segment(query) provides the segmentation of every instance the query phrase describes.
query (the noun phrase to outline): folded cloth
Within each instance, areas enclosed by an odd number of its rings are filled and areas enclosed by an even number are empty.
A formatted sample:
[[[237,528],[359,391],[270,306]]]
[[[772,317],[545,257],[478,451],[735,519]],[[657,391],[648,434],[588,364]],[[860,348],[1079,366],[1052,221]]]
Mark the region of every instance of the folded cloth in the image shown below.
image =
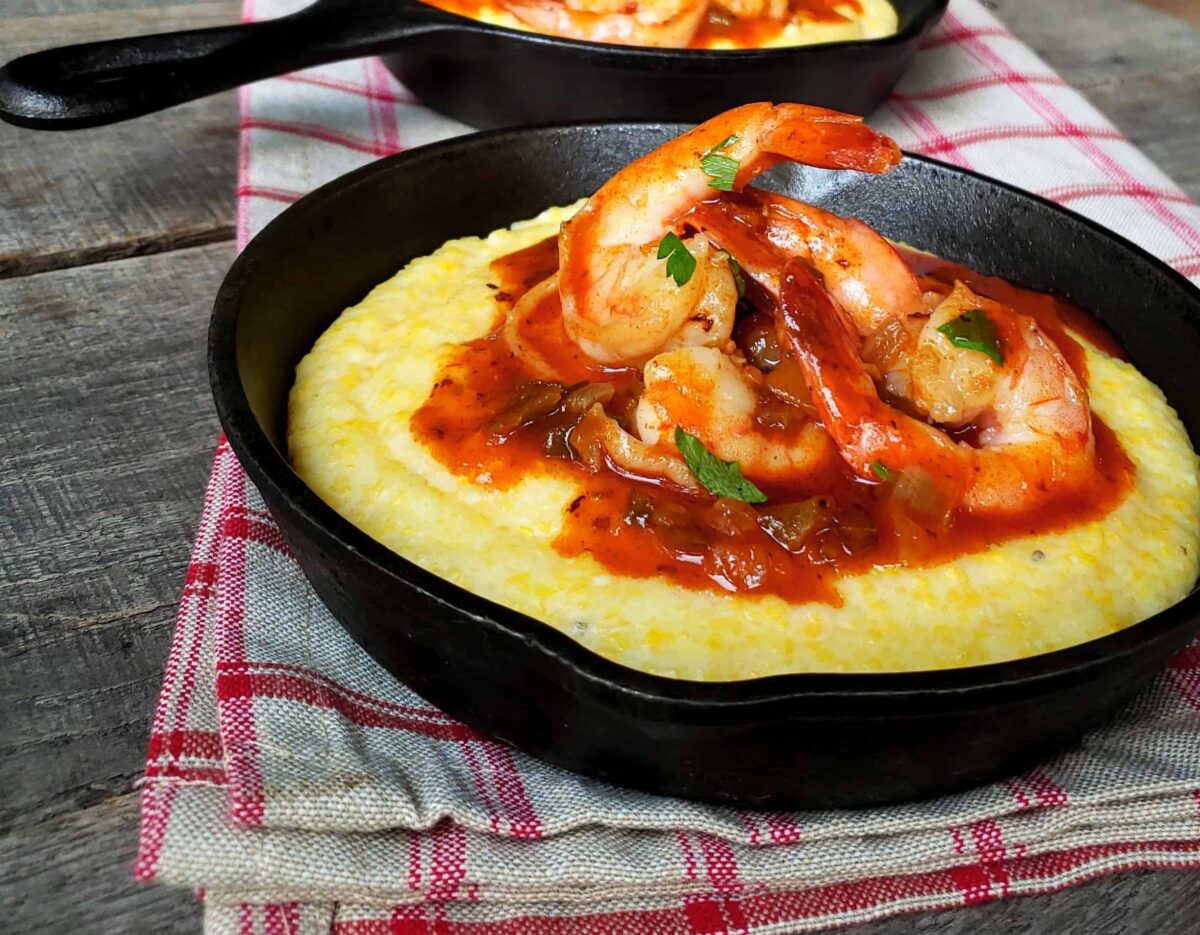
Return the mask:
[[[806,931],[908,912],[1048,891],[1126,867],[1200,867],[1200,641],[1181,653],[1162,677],[1115,720],[1037,770],[968,792],[916,803],[854,811],[754,812],[668,799],[614,787],[549,766],[483,737],[425,703],[359,649],[314,596],[256,492],[224,442],[217,451],[149,746],[136,877],[204,891],[208,933],[615,933],[772,933]],[[1200,209],[973,0],[957,0],[892,99],[871,120],[909,150],[930,154],[1052,197],[1119,231],[1194,278],[1200,278]],[[366,161],[467,129],[419,107],[375,59],[335,64],[243,89],[238,231],[241,244],[302,193]],[[293,0],[247,0],[247,16],[268,19],[305,4]]]

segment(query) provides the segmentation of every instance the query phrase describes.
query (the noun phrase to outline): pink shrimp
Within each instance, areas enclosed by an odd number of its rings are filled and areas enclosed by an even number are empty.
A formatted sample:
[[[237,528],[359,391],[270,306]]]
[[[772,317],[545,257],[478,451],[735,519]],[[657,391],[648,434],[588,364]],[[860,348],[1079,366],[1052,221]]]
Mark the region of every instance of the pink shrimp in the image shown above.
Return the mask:
[[[714,175],[724,189],[739,190],[757,175],[783,160],[823,167],[882,173],[898,163],[901,155],[893,141],[867,127],[859,117],[805,105],[756,103],[726,111],[626,166],[609,179],[560,232],[560,292],[565,330],[586,353],[603,362],[643,361],[665,348],[701,345],[720,348],[728,339],[737,298],[728,258],[701,235],[688,238],[679,217],[702,200],[715,197]],[[696,272],[681,281],[665,276],[659,246],[668,232],[685,234],[683,242],[696,262]],[[704,328],[685,331],[696,314],[704,318]]]
[[[840,216],[789,197],[749,188],[739,196],[711,200],[696,205],[683,219],[714,239],[743,265],[771,295],[778,297],[778,278],[783,269],[779,257],[803,257],[821,276],[826,289],[852,319],[857,330],[864,336],[892,319],[928,312],[917,280],[891,243],[861,221]]]
[[[686,48],[707,12],[707,4],[701,0],[502,0],[502,5],[520,20],[540,32],[579,40],[637,46]]]
[[[820,417],[847,464],[860,477],[873,480],[890,472],[919,467],[943,489],[955,491],[957,501],[971,512],[1000,514],[1027,510],[1088,479],[1094,468],[1094,443],[1087,392],[1051,340],[1040,331],[1033,320],[995,302],[971,294],[970,302],[994,323],[1003,352],[1003,365],[996,365],[987,407],[976,413],[980,447],[953,441],[942,431],[883,402],[861,358],[859,337],[845,310],[835,303],[802,260],[791,260],[780,277],[777,329],[781,340],[799,362]],[[970,291],[960,287],[956,301],[964,301]]]

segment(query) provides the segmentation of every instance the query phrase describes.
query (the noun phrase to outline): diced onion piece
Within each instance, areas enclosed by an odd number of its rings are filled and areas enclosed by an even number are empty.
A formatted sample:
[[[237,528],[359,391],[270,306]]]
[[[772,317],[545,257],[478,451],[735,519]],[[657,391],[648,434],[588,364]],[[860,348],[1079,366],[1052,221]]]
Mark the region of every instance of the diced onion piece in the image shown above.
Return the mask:
[[[628,431],[635,422],[637,406],[646,388],[640,379],[635,379],[616,400],[614,407],[610,407],[613,416],[621,428]]]
[[[788,430],[801,425],[809,421],[810,417],[808,413],[796,406],[791,405],[771,396],[760,397],[754,417],[757,424],[766,428]]]
[[[891,318],[867,336],[863,346],[862,358],[865,363],[884,371],[890,370],[903,357],[910,342],[910,335],[899,318]]]
[[[611,384],[603,383],[585,383],[571,389],[562,402],[563,411],[572,416],[580,416],[587,412],[596,403],[606,403],[612,399],[615,393],[615,389]]]
[[[754,312],[737,320],[733,334],[734,342],[741,348],[747,359],[753,366],[764,372],[771,370],[779,364],[783,357],[772,316],[761,312]]]
[[[759,517],[753,507],[743,501],[731,498],[719,498],[703,512],[702,518],[709,527],[726,536],[733,536],[746,533],[758,528]]]
[[[810,418],[815,417],[817,413],[807,386],[802,369],[796,361],[789,356],[784,358],[766,377],[766,385],[771,392],[788,405],[799,408]]]
[[[759,510],[758,521],[760,526],[770,537],[789,552],[798,553],[802,551],[808,538],[822,526],[828,518],[829,502],[823,498],[813,498],[803,501],[773,505]]]
[[[570,433],[569,443],[581,461],[593,471],[597,471],[604,465],[605,451],[605,437],[608,431],[607,422],[609,421],[600,407],[596,406],[585,415]]]
[[[904,507],[913,517],[918,519],[933,533],[944,531],[950,524],[955,506],[953,491],[939,485],[930,474],[919,466],[912,466],[899,471],[890,493],[893,500]]]
[[[549,421],[552,421],[544,430],[541,441],[543,452],[546,456],[568,460],[573,460],[575,456],[574,450],[570,444],[570,439],[575,427],[574,421],[561,417]]]
[[[727,540],[713,544],[706,552],[702,561],[702,566],[709,577],[726,587],[738,592],[753,591],[766,585],[771,577],[779,577],[787,574],[785,563],[762,542],[747,542],[743,540]]]
[[[855,503],[838,510],[835,515],[835,525],[843,547],[848,554],[853,555],[875,544],[878,540],[878,532],[873,518],[868,510],[860,504]]]
[[[662,543],[673,552],[697,554],[703,551],[708,544],[708,538],[685,506],[668,499],[660,499],[653,500],[653,507],[650,517],[650,523]]]
[[[490,433],[499,436],[504,436],[533,421],[552,412],[561,402],[565,388],[559,383],[532,381],[520,385],[516,397],[507,406],[493,417],[488,426]]]

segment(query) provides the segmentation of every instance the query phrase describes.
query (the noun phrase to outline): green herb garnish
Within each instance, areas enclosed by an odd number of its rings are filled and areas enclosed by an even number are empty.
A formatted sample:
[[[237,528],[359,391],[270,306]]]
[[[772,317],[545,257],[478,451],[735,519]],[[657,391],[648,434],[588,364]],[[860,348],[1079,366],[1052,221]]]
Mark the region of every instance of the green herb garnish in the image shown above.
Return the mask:
[[[883,462],[876,460],[871,463],[871,467],[872,471],[881,481],[886,482],[892,480],[893,473]]]
[[[733,498],[749,503],[761,503],[767,500],[766,495],[742,474],[738,463],[725,461],[710,452],[698,438],[677,426],[674,437],[675,443],[689,469],[705,489],[714,496]]]
[[[977,351],[986,355],[999,365],[1003,365],[1003,357],[997,335],[995,323],[980,309],[974,309],[937,328],[938,332],[946,336],[955,347]]]
[[[735,142],[737,138],[736,134],[730,136],[707,151],[700,159],[701,168],[710,179],[709,186],[722,191],[732,191],[740,165],[740,161],[726,156],[720,155],[718,151],[726,148]]]
[[[658,259],[666,259],[666,275],[674,279],[676,285],[681,287],[689,281],[696,269],[696,261],[678,236],[673,232],[668,232],[661,241],[657,254]]]

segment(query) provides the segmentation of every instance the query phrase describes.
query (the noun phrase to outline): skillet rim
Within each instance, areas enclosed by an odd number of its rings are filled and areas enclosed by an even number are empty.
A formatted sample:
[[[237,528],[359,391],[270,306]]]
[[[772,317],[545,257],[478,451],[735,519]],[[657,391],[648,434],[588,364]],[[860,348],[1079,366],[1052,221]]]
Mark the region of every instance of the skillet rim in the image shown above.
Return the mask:
[[[382,158],[329,181],[286,208],[247,244],[226,273],[215,299],[208,337],[209,378],[217,414],[230,446],[254,484],[269,486],[299,520],[320,530],[394,580],[454,612],[470,617],[476,624],[501,629],[583,681],[630,698],[680,707],[730,712],[806,702],[854,704],[880,698],[913,701],[962,696],[979,705],[1014,688],[1048,692],[1064,679],[1072,680],[1136,652],[1139,646],[1174,631],[1200,612],[1200,587],[1166,609],[1113,633],[1055,651],[1007,661],[957,668],[865,673],[784,673],[731,681],[704,681],[649,674],[602,656],[552,626],[473,593],[420,567],[358,529],[329,506],[303,481],[271,441],[251,408],[240,377],[237,359],[237,323],[244,286],[272,250],[276,240],[289,240],[292,227],[303,228],[306,215],[345,192],[417,159],[433,160],[512,139],[591,129],[625,133],[653,130],[684,131],[693,124],[658,121],[596,121],[496,129],[463,135]],[[1137,244],[1085,217],[1007,183],[930,158],[905,152],[903,158],[952,175],[963,175],[1040,205],[1116,244],[1193,300],[1200,314],[1200,288]]]
[[[906,28],[889,35],[870,39],[840,40],[792,46],[740,49],[698,49],[628,45],[580,40],[512,28],[479,20],[416,0],[411,0],[414,4],[449,18],[443,22],[446,27],[497,34],[503,37],[537,44],[579,50],[612,57],[625,55],[633,59],[664,58],[671,60],[697,60],[707,63],[752,62],[797,56],[830,50],[842,51],[868,51],[905,43],[919,37],[940,20],[948,8],[950,0],[912,0],[922,5]],[[887,1],[895,8],[894,0]],[[545,124],[531,127],[552,126]]]

